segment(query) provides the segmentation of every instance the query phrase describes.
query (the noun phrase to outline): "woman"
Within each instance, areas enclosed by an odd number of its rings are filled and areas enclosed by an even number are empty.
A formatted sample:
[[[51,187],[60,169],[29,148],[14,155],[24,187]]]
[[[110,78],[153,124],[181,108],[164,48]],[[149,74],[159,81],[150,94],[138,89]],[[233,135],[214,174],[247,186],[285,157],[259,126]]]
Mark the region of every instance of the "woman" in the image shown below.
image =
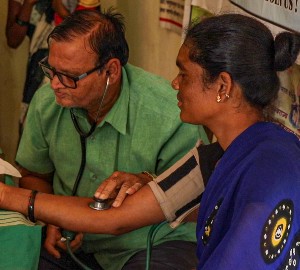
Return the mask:
[[[273,40],[271,33],[264,25],[250,18],[239,15],[223,15],[205,20],[188,31],[185,42],[181,48],[177,60],[180,71],[173,83],[175,89],[179,90],[178,97],[182,120],[189,123],[205,125],[214,133],[225,153],[218,163],[202,197],[197,229],[199,269],[293,269],[284,267],[289,265],[289,259],[299,261],[299,253],[294,255],[295,245],[299,242],[300,220],[299,196],[300,188],[300,142],[294,135],[286,132],[276,124],[264,122],[263,109],[276,98],[279,88],[279,82],[276,72],[284,70],[293,64],[299,52],[300,44],[300,37],[291,33],[281,33]]]
[[[299,204],[300,180],[300,143],[296,136],[285,131],[276,124],[264,122],[263,109],[275,99],[279,88],[279,80],[276,73],[291,66],[296,58],[300,48],[300,36],[290,33],[281,33],[274,40],[270,31],[261,23],[249,17],[236,14],[228,14],[205,19],[188,30],[185,41],[180,50],[176,61],[180,71],[172,84],[178,92],[178,105],[181,110],[180,118],[185,122],[205,125],[214,133],[225,153],[218,163],[210,178],[202,197],[197,229],[199,269],[296,269],[299,262],[299,255],[300,209]],[[168,198],[164,196],[164,191],[171,186],[159,184],[166,179],[179,176],[192,179],[201,178],[199,159],[200,147],[193,150],[184,158],[169,169],[169,173],[163,174],[135,194],[126,199],[121,207],[96,213],[90,210],[86,206],[90,199],[63,197],[38,193],[34,210],[35,217],[70,230],[121,233],[131,229],[161,221],[168,215],[166,206]],[[17,190],[2,185],[0,191],[0,206],[27,214],[27,206],[29,191],[21,189]],[[178,198],[188,192],[194,192],[191,187],[183,185],[177,193]],[[75,209],[78,215],[74,218],[70,209]],[[95,194],[101,197],[102,186]],[[172,182],[178,186],[180,178]],[[116,212],[119,219],[114,219]]]

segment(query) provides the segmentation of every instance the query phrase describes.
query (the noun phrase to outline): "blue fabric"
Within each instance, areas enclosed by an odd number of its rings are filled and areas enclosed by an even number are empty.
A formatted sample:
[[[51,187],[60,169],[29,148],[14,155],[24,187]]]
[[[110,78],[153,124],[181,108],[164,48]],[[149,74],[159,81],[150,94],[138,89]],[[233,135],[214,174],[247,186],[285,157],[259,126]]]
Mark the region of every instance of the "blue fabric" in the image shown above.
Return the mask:
[[[210,179],[203,196],[198,219],[197,232],[198,243],[197,254],[199,261],[198,269],[204,270],[261,269],[299,269],[299,247],[295,247],[300,243],[299,233],[300,229],[300,143],[298,138],[272,123],[257,123],[249,128],[233,141],[223,156]]]

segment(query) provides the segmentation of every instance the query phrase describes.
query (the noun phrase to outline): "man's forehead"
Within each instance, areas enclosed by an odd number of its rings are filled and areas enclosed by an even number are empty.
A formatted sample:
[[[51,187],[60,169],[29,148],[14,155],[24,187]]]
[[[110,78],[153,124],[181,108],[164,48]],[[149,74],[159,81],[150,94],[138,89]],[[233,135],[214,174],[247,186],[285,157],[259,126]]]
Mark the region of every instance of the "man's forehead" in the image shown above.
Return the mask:
[[[51,63],[53,59],[59,59],[65,62],[66,63],[70,63],[76,65],[76,63],[80,64],[81,65],[86,63],[88,65],[89,63],[94,64],[97,60],[98,62],[98,55],[93,51],[89,45],[89,43],[87,43],[82,40],[78,41],[57,41],[52,43],[49,48],[49,56],[48,60],[49,64]]]

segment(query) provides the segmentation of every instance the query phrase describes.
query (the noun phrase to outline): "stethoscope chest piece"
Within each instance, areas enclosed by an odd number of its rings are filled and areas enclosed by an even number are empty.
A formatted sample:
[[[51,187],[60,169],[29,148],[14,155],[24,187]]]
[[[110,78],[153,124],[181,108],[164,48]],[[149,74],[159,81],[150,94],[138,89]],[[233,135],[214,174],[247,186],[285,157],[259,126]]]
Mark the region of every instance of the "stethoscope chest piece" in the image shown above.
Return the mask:
[[[91,202],[89,205],[89,207],[95,210],[106,210],[110,208],[110,205],[109,200],[105,200],[99,199],[94,197],[94,202]]]

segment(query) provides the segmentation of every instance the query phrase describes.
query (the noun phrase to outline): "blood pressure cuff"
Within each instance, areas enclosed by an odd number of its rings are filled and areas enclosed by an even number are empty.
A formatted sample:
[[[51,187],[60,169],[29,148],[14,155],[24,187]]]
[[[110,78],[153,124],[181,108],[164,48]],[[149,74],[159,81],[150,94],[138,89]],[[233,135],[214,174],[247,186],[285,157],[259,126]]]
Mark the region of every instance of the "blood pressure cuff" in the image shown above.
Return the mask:
[[[163,211],[167,221],[169,221],[171,227],[175,228],[181,223],[186,216],[194,210],[199,207],[202,195],[209,178],[213,171],[217,162],[223,154],[223,150],[218,143],[216,143],[205,145],[199,140],[194,148],[167,170],[152,181],[148,183],[160,205]]]

